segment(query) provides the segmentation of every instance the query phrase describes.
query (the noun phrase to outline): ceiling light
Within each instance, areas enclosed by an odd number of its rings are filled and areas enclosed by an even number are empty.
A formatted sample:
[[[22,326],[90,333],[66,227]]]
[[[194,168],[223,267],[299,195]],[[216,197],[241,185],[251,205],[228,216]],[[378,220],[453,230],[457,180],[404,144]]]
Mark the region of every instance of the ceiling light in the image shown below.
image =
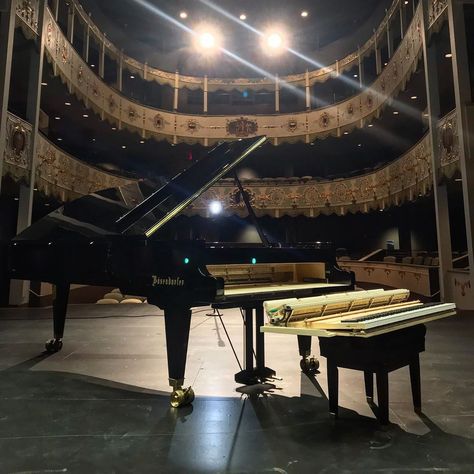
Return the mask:
[[[45,82],[41,82],[42,87],[43,86],[47,86],[48,84]]]
[[[410,97],[412,101],[413,100],[416,100],[418,97],[415,95],[414,95]]]
[[[87,114],[83,114],[83,116],[82,114],[83,118],[87,118],[90,116]]]
[[[126,149],[127,148],[126,145],[122,145],[122,149]]]
[[[462,182],[462,179],[461,178],[457,178],[453,181],[458,182]]]
[[[113,131],[116,131],[117,129],[115,126],[111,128]]]
[[[223,209],[222,203],[219,201],[211,201],[209,205],[209,209],[211,213],[212,214],[217,215],[221,213]]]
[[[362,147],[362,144],[360,143],[356,146],[361,147]]]
[[[429,118],[429,114],[428,113],[424,113],[423,116],[427,118],[428,116]]]
[[[242,13],[243,14],[240,14],[239,18],[241,19],[239,20],[245,21],[247,18],[246,14]]]
[[[71,103],[69,102],[65,102],[66,107],[67,106],[71,106]]]
[[[53,117],[56,119],[54,120],[61,120],[61,117],[57,116]]]
[[[343,133],[344,135],[348,135],[350,133],[348,131],[344,131]]]
[[[353,77],[356,78],[358,77],[358,74],[353,74]]]
[[[373,124],[369,124],[368,127],[370,128],[374,126]]]
[[[130,79],[135,79],[135,76],[134,75],[130,75]]]
[[[304,18],[308,17],[308,11],[304,10],[301,12],[301,17],[305,17]]]
[[[452,53],[446,53],[445,56],[445,58],[452,58]]]
[[[93,68],[95,67],[95,64],[91,64],[90,67]]]
[[[202,48],[207,49],[211,49],[215,47],[216,41],[214,36],[210,32],[206,32],[201,34],[200,34],[198,38],[199,44]]]
[[[19,201],[19,198],[17,197],[14,198],[15,201]]]
[[[387,66],[389,64],[386,62],[385,61],[384,66]]]
[[[395,115],[398,115],[400,113],[397,111],[393,111],[394,116]]]
[[[179,13],[179,17],[182,19],[186,19],[188,16],[187,12],[186,11],[182,11]]]
[[[143,144],[146,142],[144,140],[139,140],[141,141],[138,143]]]
[[[57,141],[61,141],[64,139],[60,138],[57,138]]]
[[[409,1],[407,0],[405,0],[404,3],[406,5],[408,5]]]
[[[276,54],[281,53],[286,46],[286,36],[283,31],[275,29],[269,31],[262,37],[262,47],[266,53],[272,55]]]

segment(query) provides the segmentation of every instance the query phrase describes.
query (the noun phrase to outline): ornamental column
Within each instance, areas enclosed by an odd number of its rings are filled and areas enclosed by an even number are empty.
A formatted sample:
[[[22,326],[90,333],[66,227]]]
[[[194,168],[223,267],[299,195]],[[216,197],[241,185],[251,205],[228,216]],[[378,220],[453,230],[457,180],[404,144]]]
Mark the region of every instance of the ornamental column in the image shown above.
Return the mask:
[[[84,23],[83,38],[83,48],[82,55],[85,62],[88,63],[89,59],[90,39],[90,28],[88,23]]]
[[[474,247],[473,243],[474,233],[474,103],[474,90],[471,77],[474,66],[474,59],[468,49],[467,38],[471,38],[474,33],[474,26],[472,22],[467,23],[465,19],[465,12],[467,8],[474,13],[474,0],[448,0],[448,15],[454,86],[459,145],[459,161],[462,179],[462,185],[469,266],[471,275],[474,273]]]
[[[178,109],[179,89],[179,73],[177,70],[175,73],[174,89],[173,106],[173,111],[177,111]]]
[[[378,44],[378,38],[376,33],[374,29],[375,38],[374,39],[375,64],[376,62],[376,72],[377,76],[381,74],[382,70],[381,50]]]
[[[364,83],[364,68],[363,59],[360,53],[360,49],[358,46],[358,65],[359,85],[362,90]]]
[[[406,10],[406,6],[402,0],[400,0],[399,8],[400,18],[400,27],[401,37],[402,41],[405,35],[407,19]]]
[[[67,38],[70,43],[73,44],[74,30],[74,25],[75,13],[74,4],[70,4],[68,10],[67,34]]]
[[[31,124],[32,128],[28,152],[29,176],[28,183],[20,185],[18,209],[17,232],[18,234],[31,224],[36,172],[36,164],[37,148],[39,137],[39,119],[44,51],[44,28],[47,0],[38,0],[38,29],[35,41],[34,50],[31,54],[29,80],[27,96],[26,119]],[[10,303],[16,305],[22,304],[28,302],[29,282],[17,280],[12,280],[10,288]]]
[[[100,39],[99,50],[99,65],[98,69],[99,75],[102,79],[104,78],[105,68],[105,43],[104,39]]]
[[[440,301],[453,301],[450,292],[449,270],[452,270],[452,256],[450,224],[448,202],[447,185],[441,179],[441,155],[439,145],[438,121],[440,117],[440,99],[437,66],[437,54],[435,41],[428,42],[428,31],[429,27],[428,20],[428,5],[431,0],[422,0],[423,14],[423,48],[425,79],[427,98],[430,144],[432,160],[431,162],[433,178],[433,191],[436,215],[437,237],[439,260]]]
[[[8,0],[0,3],[0,193],[2,184],[3,168],[4,152],[6,145],[6,131],[8,106],[10,86],[13,45],[14,41],[15,19],[15,6],[13,0]]]
[[[392,57],[393,53],[393,36],[390,27],[390,18],[388,18],[387,23],[387,45],[388,57],[389,59]]]
[[[123,50],[121,50],[118,58],[117,65],[117,89],[121,92],[123,88]]]
[[[52,0],[51,3],[51,10],[54,18],[56,22],[58,21],[59,11],[59,0]]]
[[[305,73],[305,90],[306,106],[306,110],[310,110],[311,108],[311,94],[310,90],[309,73],[308,68]]]
[[[203,85],[203,113],[206,114],[208,113],[208,76],[206,75],[204,76]]]
[[[280,110],[280,88],[279,79],[278,75],[275,75],[275,112],[277,112],[277,114]]]

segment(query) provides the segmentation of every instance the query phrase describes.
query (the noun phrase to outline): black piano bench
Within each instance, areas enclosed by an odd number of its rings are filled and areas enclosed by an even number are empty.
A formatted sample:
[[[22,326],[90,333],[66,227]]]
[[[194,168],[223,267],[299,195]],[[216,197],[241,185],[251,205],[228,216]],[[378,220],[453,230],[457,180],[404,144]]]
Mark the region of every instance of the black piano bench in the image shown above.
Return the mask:
[[[419,354],[424,351],[426,329],[424,325],[417,325],[411,327],[367,338],[342,336],[319,338],[321,356],[327,357],[327,370],[329,409],[330,413],[337,417],[338,407],[338,367],[364,371],[366,397],[371,403],[373,398],[373,375],[376,374],[377,399],[378,403],[377,418],[381,424],[389,424],[389,400],[388,373],[408,365],[410,370],[411,389],[415,412],[421,412],[421,387]]]

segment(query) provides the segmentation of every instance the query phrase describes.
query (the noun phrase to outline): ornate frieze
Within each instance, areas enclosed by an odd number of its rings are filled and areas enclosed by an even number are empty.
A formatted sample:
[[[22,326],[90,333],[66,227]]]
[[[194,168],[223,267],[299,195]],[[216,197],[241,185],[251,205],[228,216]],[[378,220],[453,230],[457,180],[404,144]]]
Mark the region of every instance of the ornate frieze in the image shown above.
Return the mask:
[[[448,0],[430,0],[428,8],[428,24],[431,29],[434,25],[438,22],[442,16],[447,10]]]
[[[133,73],[138,75],[147,80],[155,81],[163,85],[175,86],[175,72],[168,72],[144,64],[124,54],[99,29],[92,19],[85,11],[78,0],[70,0],[76,11],[76,15],[80,22],[89,27],[89,31],[96,37],[97,43],[104,43],[108,55],[116,60],[122,58],[123,66]],[[336,74],[340,74],[358,65],[359,59],[370,55],[378,38],[385,34],[388,24],[399,14],[400,4],[404,0],[393,0],[393,1],[384,18],[372,36],[356,51],[352,52],[335,63],[308,72],[308,82],[311,87],[317,82],[324,82]],[[258,89],[274,90],[275,82],[274,78],[207,78],[207,91]],[[203,88],[204,81],[203,77],[180,75],[179,88],[197,89]],[[280,77],[280,81],[295,87],[304,87],[306,83],[306,73],[300,73]],[[442,7],[436,6],[437,11]]]
[[[36,33],[38,32],[38,0],[18,0],[16,7],[16,14],[19,19],[32,30]]]

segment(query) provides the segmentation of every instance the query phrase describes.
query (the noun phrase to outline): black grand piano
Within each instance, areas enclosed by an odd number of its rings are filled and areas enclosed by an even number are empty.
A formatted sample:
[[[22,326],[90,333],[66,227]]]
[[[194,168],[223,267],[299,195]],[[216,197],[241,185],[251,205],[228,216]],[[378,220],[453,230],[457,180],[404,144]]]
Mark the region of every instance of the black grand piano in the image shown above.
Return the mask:
[[[70,284],[80,284],[118,287],[125,294],[146,296],[148,302],[164,310],[169,379],[172,388],[171,405],[178,406],[188,403],[195,398],[191,388],[183,388],[192,307],[210,305],[217,308],[241,307],[244,315],[244,369],[235,376],[237,383],[254,384],[275,373],[264,365],[264,334],[258,330],[263,324],[263,300],[308,296],[331,292],[353,290],[354,275],[338,268],[333,247],[326,243],[297,244],[293,245],[270,243],[259,228],[263,244],[212,243],[199,240],[178,241],[164,239],[162,228],[218,180],[228,174],[254,150],[265,142],[265,136],[220,144],[199,161],[156,191],[142,183],[101,191],[78,199],[65,205],[41,219],[14,238],[9,249],[10,271],[11,278],[53,283],[55,290],[53,305],[54,337],[45,344],[47,352],[58,352],[62,346]],[[300,352],[305,363],[310,350],[310,338],[300,338]],[[257,223],[248,199],[236,175],[237,182],[252,219]]]

